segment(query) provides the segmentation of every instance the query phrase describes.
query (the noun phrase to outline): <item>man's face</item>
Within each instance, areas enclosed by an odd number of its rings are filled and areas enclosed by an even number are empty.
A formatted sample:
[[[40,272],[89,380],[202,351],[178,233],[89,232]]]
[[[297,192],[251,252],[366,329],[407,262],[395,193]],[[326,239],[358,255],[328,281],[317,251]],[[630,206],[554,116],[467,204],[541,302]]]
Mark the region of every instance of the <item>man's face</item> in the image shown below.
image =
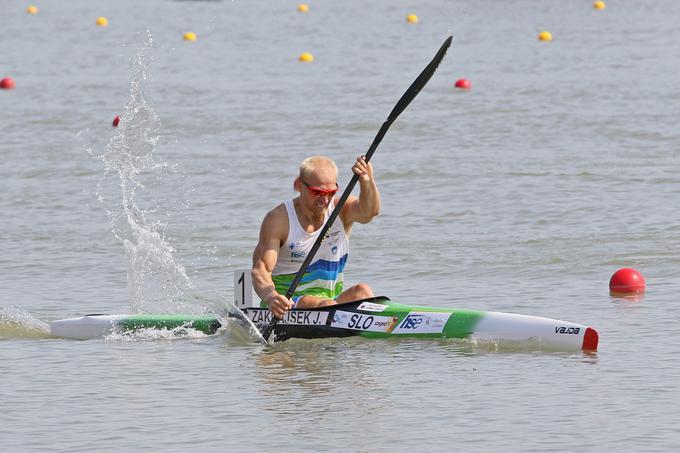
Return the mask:
[[[335,195],[338,189],[337,180],[337,176],[332,168],[320,168],[304,176],[298,178],[298,189],[301,195],[301,200],[307,208],[320,213],[325,211]]]

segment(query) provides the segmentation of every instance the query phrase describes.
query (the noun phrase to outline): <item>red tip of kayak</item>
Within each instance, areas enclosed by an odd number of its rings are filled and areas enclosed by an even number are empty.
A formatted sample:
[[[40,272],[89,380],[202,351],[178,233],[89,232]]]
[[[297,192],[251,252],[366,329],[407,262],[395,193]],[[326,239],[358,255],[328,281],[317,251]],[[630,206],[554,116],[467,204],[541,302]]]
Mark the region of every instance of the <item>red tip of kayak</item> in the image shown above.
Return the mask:
[[[597,331],[589,327],[588,326],[584,335],[582,347],[582,350],[595,351],[597,349],[599,338]]]

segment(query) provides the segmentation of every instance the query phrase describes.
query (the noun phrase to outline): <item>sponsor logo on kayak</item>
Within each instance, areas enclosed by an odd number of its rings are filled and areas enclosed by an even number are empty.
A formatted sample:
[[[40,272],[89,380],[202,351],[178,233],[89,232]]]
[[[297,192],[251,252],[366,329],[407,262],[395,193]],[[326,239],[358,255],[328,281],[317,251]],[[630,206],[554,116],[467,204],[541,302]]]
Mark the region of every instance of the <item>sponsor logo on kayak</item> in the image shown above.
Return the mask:
[[[304,251],[295,251],[291,252],[291,257],[294,258],[304,258],[306,254],[306,252]]]
[[[389,332],[394,326],[398,322],[398,318],[394,317],[370,315],[340,311],[336,311],[334,315],[331,327],[376,332]]]
[[[409,314],[403,321],[398,328],[405,330],[415,330],[422,324],[424,317],[423,315]]]
[[[445,325],[452,313],[413,312],[410,312],[392,332],[393,334],[434,333],[442,333]]]
[[[558,326],[556,327],[555,328],[555,333],[558,334],[579,334],[581,328],[577,327],[570,327]]]
[[[362,302],[357,308],[357,310],[372,312],[380,312],[384,311],[387,307],[387,305],[378,304],[369,302]]]
[[[394,317],[388,317],[390,321],[376,321],[374,324],[375,327],[379,327],[380,328],[385,327],[384,331],[390,333],[398,323],[400,319],[396,316],[392,316]]]
[[[328,312],[318,311],[292,310],[287,312],[283,319],[279,321],[279,324],[296,325],[309,325],[314,326],[321,325],[325,325],[328,318]],[[249,319],[255,324],[264,323],[270,323],[272,318],[271,312],[267,309],[256,309],[254,310],[247,310]]]

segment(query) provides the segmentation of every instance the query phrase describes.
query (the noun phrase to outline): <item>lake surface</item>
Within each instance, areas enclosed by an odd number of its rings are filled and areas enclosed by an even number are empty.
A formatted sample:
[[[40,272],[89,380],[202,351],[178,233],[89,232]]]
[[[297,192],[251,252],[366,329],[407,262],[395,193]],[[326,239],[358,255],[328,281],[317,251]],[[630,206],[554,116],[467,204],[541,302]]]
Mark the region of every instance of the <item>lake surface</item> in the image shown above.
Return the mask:
[[[297,2],[192,1],[104,2],[75,1],[38,3],[39,14],[26,14],[27,2],[13,1],[1,8],[0,77],[14,77],[16,89],[0,91],[0,247],[0,442],[4,451],[383,451],[675,451],[680,443],[678,339],[680,335],[680,137],[679,30],[680,3],[669,0],[608,1],[606,10],[594,10],[590,1],[376,1],[312,2],[308,14],[297,13]],[[455,41],[434,77],[388,132],[372,159],[382,196],[382,213],[373,223],[354,227],[346,283],[364,282],[398,302],[545,316],[590,325],[601,333],[599,351],[589,354],[459,341],[294,340],[263,348],[232,325],[216,336],[175,339],[149,333],[81,342],[49,338],[48,321],[89,313],[220,313],[232,300],[232,271],[249,267],[261,219],[267,211],[294,194],[292,184],[300,160],[312,154],[327,154],[339,163],[341,186],[350,180],[352,161],[366,150],[391,109],[450,33]],[[609,296],[608,279],[620,267],[635,267],[647,277],[647,292],[634,300]],[[472,81],[469,92],[453,88],[460,77]],[[303,51],[314,55],[314,63],[297,62]],[[554,41],[539,42],[537,35],[550,30]],[[199,37],[194,43],[181,39],[190,30]],[[108,17],[108,27],[94,25],[98,16]],[[421,19],[416,25],[404,20],[412,12]],[[123,117],[118,128],[110,126],[115,115]]]

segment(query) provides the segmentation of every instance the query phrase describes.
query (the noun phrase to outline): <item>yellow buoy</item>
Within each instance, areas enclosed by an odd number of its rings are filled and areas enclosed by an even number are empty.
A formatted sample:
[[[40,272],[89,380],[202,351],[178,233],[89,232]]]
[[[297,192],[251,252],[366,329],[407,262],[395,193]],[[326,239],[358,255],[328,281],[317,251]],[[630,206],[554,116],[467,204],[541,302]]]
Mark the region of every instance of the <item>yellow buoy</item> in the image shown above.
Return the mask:
[[[542,41],[552,41],[553,38],[551,33],[547,31],[543,31],[539,33],[538,39]]]
[[[314,61],[314,57],[309,53],[303,53],[298,58],[300,62],[312,62]]]
[[[299,4],[297,8],[298,11],[303,13],[307,13],[309,11],[309,7],[308,5],[303,3],[304,4]]]
[[[98,26],[107,26],[108,24],[108,20],[104,17],[99,17],[98,19],[97,17],[96,24]]]
[[[39,10],[36,6],[30,5],[32,6],[28,6],[26,11],[27,11],[28,14],[32,14],[33,15],[38,13],[39,11]]]
[[[186,41],[196,41],[197,39],[197,35],[193,32],[186,32],[188,33],[184,33],[183,38]]]
[[[419,20],[417,15],[413,14],[409,14],[406,18],[407,22],[410,23],[417,23],[418,21]]]
[[[604,1],[603,1],[597,0],[599,1],[595,1],[593,5],[593,8],[600,10],[602,10],[606,8],[606,5]]]

